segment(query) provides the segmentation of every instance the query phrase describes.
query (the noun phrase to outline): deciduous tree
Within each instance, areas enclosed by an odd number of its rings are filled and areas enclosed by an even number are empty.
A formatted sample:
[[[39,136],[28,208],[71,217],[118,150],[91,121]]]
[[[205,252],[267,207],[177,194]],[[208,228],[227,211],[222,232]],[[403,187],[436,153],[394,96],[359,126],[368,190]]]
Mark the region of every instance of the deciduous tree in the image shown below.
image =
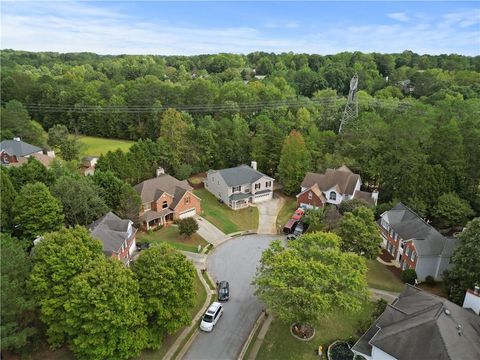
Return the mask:
[[[13,222],[13,208],[17,194],[14,188],[7,171],[3,167],[0,169],[1,191],[0,201],[1,203],[1,221],[0,228],[3,232],[12,230]]]
[[[454,226],[463,226],[474,213],[469,204],[455,193],[447,193],[440,196],[437,203],[432,212],[436,224],[441,228],[448,228]]]
[[[186,236],[188,238],[196,232],[199,228],[198,222],[193,218],[192,217],[188,217],[179,221],[178,225],[179,227],[179,233]]]

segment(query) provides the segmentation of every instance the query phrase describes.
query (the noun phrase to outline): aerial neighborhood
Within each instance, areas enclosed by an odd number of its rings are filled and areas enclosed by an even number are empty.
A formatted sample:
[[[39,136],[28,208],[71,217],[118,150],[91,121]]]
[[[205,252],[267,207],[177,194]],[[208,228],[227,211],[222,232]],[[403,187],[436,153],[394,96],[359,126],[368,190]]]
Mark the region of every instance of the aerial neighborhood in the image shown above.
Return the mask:
[[[2,2],[0,145],[0,216],[1,320],[0,358],[8,360],[146,360],[480,360],[480,44],[476,4],[430,3],[326,2],[197,2],[185,3],[81,2]]]

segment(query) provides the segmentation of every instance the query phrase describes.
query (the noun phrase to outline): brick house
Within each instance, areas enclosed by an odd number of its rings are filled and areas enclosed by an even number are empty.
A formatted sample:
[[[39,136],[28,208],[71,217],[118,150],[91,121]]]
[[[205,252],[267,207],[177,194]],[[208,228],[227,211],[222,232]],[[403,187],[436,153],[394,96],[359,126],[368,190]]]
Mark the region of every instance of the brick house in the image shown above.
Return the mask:
[[[201,214],[201,199],[192,193],[193,188],[189,185],[187,181],[181,181],[167,174],[163,174],[163,170],[158,172],[158,176],[154,178],[146,180],[133,187],[140,196],[142,203],[142,208],[140,212],[140,221],[142,228],[146,230],[167,224],[167,223],[177,219],[181,219]]]
[[[128,266],[131,260],[131,257],[136,248],[136,235],[137,229],[133,225],[132,221],[120,218],[111,211],[88,226],[92,236],[102,242],[104,254],[108,257],[112,257],[121,261]]]
[[[437,280],[441,280],[443,272],[450,267],[450,259],[454,249],[458,243],[456,239],[446,237],[441,234],[409,208],[400,202],[392,209],[383,213],[378,222],[383,240],[383,245],[388,253],[394,257],[396,263],[400,266],[402,270],[411,269],[415,270],[420,281],[424,280],[428,275],[432,276]]]
[[[354,345],[351,350],[356,354],[367,360],[409,360],[413,359],[430,360],[445,360],[456,359],[469,360],[480,359],[480,317],[469,309],[461,307],[447,300],[407,284],[404,289],[393,303],[387,306],[384,312],[378,317],[367,331]]]
[[[360,175],[353,173],[347,166],[343,166],[337,169],[329,169],[323,174],[308,172],[301,184],[301,191],[297,196],[297,207],[312,208],[319,208],[324,207],[326,203],[337,205],[344,201],[354,199],[359,199],[376,206],[378,198],[378,192],[366,192],[360,190],[362,183]]]
[[[44,151],[39,147],[23,142],[20,138],[16,137],[11,140],[4,140],[0,142],[0,161],[3,166],[20,166],[27,162],[29,158],[33,157],[40,161],[44,166],[48,167],[54,159],[55,155],[53,151]]]

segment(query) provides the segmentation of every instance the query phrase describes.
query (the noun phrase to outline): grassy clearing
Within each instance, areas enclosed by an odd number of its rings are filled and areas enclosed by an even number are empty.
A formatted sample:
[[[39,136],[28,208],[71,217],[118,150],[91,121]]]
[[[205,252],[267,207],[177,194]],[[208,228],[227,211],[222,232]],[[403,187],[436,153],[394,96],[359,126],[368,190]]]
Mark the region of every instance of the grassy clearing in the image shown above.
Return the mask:
[[[155,360],[162,359],[174,343],[185,328],[181,328],[175,333],[166,337],[163,341],[160,349],[156,351],[145,351],[140,355],[139,360]],[[200,311],[206,299],[207,295],[206,291],[201,281],[196,273],[194,280],[194,287],[196,295],[194,305],[191,309],[190,313],[192,318]]]
[[[213,224],[225,233],[228,234],[235,232],[246,230],[256,230],[258,227],[258,209],[255,207],[250,207],[243,209],[234,211],[224,204],[220,204],[213,194],[212,194],[205,189],[196,189],[193,193],[202,199],[201,205],[202,207],[202,216]]]
[[[338,339],[345,339],[355,334],[358,324],[361,320],[369,318],[373,307],[372,303],[366,302],[358,313],[337,313],[330,316],[322,318],[315,326],[316,335],[311,341],[305,342],[295,339],[291,334],[289,328],[291,324],[284,324],[276,318],[272,323],[267,333],[256,359],[259,360],[280,359],[285,360],[298,360],[302,359],[307,360],[309,359],[316,360],[320,359],[316,353],[319,345],[327,346],[334,341]]]
[[[148,242],[152,244],[167,243],[172,246],[179,250],[194,252],[197,252],[199,244],[202,248],[209,244],[197,233],[196,233],[187,239],[182,235],[180,235],[177,226],[169,226],[150,233],[140,233],[137,237],[139,242]]]
[[[367,265],[368,269],[367,276],[367,281],[369,286],[377,289],[389,291],[394,291],[398,292],[403,291],[404,285],[387,267],[376,260],[367,260]]]
[[[87,136],[81,136],[77,138],[77,139],[81,147],[81,156],[99,156],[108,152],[109,151],[114,151],[118,149],[127,152],[134,143],[133,141],[113,139],[104,138]]]
[[[290,218],[296,209],[296,199],[292,197],[289,197],[283,196],[286,201],[277,216],[276,223],[277,228],[281,231],[286,223]]]

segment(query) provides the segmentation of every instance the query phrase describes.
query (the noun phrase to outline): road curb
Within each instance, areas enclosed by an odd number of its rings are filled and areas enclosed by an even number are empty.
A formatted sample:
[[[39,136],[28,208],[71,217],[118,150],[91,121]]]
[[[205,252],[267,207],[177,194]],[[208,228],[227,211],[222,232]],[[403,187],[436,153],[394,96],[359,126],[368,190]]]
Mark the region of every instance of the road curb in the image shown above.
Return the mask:
[[[247,339],[244,344],[240,353],[237,359],[238,360],[243,360],[246,352],[250,345],[254,335],[258,329],[264,322],[266,318],[266,314],[264,310],[262,310],[261,314],[260,314],[255,323]]]

